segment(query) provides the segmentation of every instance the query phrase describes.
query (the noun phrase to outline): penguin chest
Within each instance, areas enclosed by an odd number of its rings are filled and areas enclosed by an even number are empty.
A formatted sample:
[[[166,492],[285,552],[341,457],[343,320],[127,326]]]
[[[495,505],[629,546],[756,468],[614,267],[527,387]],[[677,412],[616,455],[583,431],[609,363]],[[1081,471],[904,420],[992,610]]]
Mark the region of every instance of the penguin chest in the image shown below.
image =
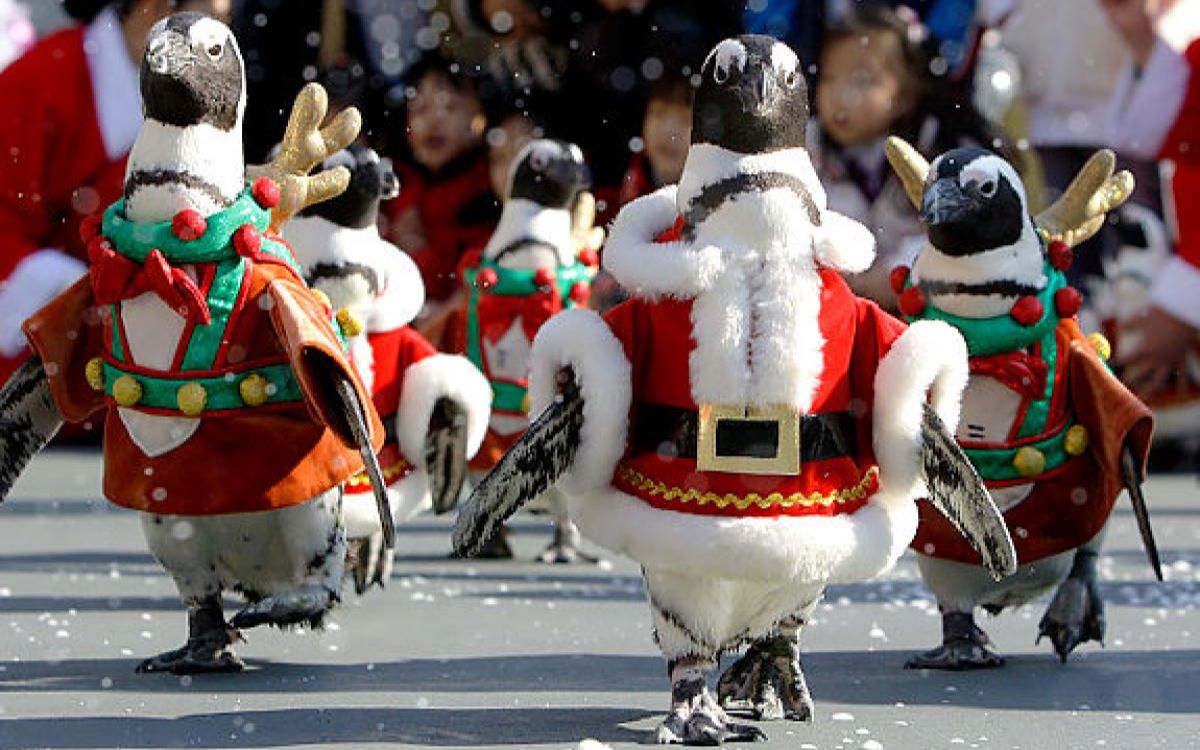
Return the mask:
[[[971,375],[963,395],[961,415],[956,436],[960,441],[998,445],[1005,444],[1021,416],[1022,396],[991,376]],[[1000,511],[1005,511],[1023,501],[1033,489],[1032,483],[989,489]]]
[[[188,322],[155,294],[148,292],[120,303],[120,317],[129,358],[133,364],[153,370],[167,371],[171,366],[182,341]],[[150,414],[119,406],[118,413],[133,442],[149,457],[161,456],[184,444],[200,426],[200,419]]]

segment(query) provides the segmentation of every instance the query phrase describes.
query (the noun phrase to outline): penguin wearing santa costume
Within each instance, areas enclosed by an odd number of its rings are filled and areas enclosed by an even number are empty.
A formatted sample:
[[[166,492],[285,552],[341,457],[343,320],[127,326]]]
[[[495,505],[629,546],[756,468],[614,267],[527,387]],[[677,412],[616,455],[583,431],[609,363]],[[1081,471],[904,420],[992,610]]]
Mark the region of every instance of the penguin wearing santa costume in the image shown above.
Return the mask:
[[[354,138],[361,122],[356,110],[342,112],[321,130],[326,108],[325,92],[314,84],[298,95],[279,159],[249,175],[241,151],[245,87],[244,66],[235,38],[225,25],[199,13],[179,13],[153,26],[139,74],[146,118],[129,157],[123,198],[83,225],[91,265],[86,276],[25,322],[24,329],[36,353],[0,391],[0,496],[4,496],[23,467],[66,420],[79,421],[105,410],[103,493],[115,504],[138,511],[149,548],[175,581],[189,617],[185,646],[143,661],[138,671],[183,673],[240,670],[243,663],[231,652],[241,629],[264,624],[318,626],[339,598],[346,542],[340,522],[341,486],[366,464],[377,475],[374,451],[383,444],[384,430],[334,328],[333,311],[305,286],[298,263],[274,230],[296,210],[339,193],[349,179],[344,169],[308,174],[322,159]],[[250,601],[227,622],[222,606],[222,592],[235,590]]]
[[[1014,576],[998,582],[976,574],[978,557],[943,519],[922,503],[921,524],[913,542],[923,579],[936,596],[942,615],[943,641],[940,647],[909,660],[909,668],[965,669],[995,667],[1004,664],[972,617],[977,606],[993,613],[1028,602],[1053,588],[1055,595],[1039,625],[1039,637],[1048,636],[1062,661],[1081,642],[1104,639],[1103,604],[1096,587],[1096,562],[1116,497],[1127,487],[1155,573],[1162,578],[1140,488],[1152,425],[1151,412],[1106,368],[1107,345],[1102,336],[1084,337],[1076,319],[1082,296],[1065,282],[1073,245],[1087,238],[1132,189],[1129,173],[1113,174],[1113,153],[1100,152],[1086,165],[1061,200],[1037,217],[1031,216],[1022,182],[1008,161],[981,148],[957,148],[928,163],[903,141],[891,139],[888,153],[926,227],[928,240],[911,269],[897,268],[892,279],[902,313],[911,321],[944,321],[960,331],[968,344],[970,375],[956,437],[988,486],[1012,533],[1020,566]]]
[[[493,387],[492,414],[484,446],[470,466],[478,478],[486,473],[527,428],[529,403],[527,396],[530,346],[537,331],[553,314],[586,304],[599,256],[592,248],[582,246],[574,223],[575,209],[589,187],[590,175],[579,146],[556,140],[536,138],[517,154],[510,169],[507,196],[498,226],[482,251],[465,256],[461,275],[468,290],[467,308],[460,325],[465,355],[483,371]],[[579,533],[567,515],[565,499],[557,488],[549,488],[544,499],[555,519],[554,538],[539,559],[544,562],[594,561],[578,549]],[[504,531],[493,537],[487,556],[504,558],[513,556]]]
[[[586,537],[641,564],[657,642],[667,661],[672,688],[670,713],[654,733],[657,743],[708,745],[763,738],[759,728],[732,722],[725,709],[746,709],[758,718],[812,720],[813,705],[800,664],[799,635],[827,584],[867,579],[887,570],[910,542],[918,521],[914,498],[926,489],[982,551],[986,566],[1001,577],[1016,566],[1000,515],[953,440],[959,397],[966,378],[966,350],[958,333],[937,321],[908,326],[852,294],[839,273],[868,267],[874,248],[866,228],[829,210],[804,144],[808,100],[801,63],[789,47],[769,37],[750,35],[723,40],[706,57],[695,97],[692,139],[681,182],[626,205],[611,227],[603,264],[634,297],[601,316],[588,310],[564,311],[544,325],[533,345],[530,390],[536,420],[460,511],[454,542],[466,553],[479,548],[504,516],[556,480],[569,496],[571,515]],[[715,697],[706,683],[721,654],[748,644],[750,649],[721,676]]]
[[[291,246],[310,286],[327,295],[349,344],[350,355],[389,435],[380,456],[395,523],[401,523],[428,509],[443,513],[454,507],[466,476],[466,462],[478,449],[487,427],[492,389],[479,371],[462,356],[442,354],[409,324],[424,304],[424,289],[418,269],[405,253],[379,236],[376,223],[380,201],[396,197],[400,186],[391,166],[368,147],[355,144],[325,160],[323,169],[343,167],[350,171],[350,184],[341,195],[307,208],[285,225],[283,235]],[[369,478],[363,472],[351,478],[344,487],[343,518],[348,540],[348,564],[359,594],[377,582],[382,587],[390,577],[393,553],[386,546]],[[438,467],[431,477],[429,467]]]

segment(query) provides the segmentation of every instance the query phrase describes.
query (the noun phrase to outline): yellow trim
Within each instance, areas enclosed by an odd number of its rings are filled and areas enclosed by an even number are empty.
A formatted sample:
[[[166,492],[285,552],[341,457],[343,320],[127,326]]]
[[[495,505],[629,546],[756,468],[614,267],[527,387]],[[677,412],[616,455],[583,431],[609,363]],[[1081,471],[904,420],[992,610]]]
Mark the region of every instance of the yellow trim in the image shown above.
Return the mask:
[[[383,468],[383,476],[385,483],[389,485],[401,477],[410,468],[410,464],[404,458],[394,464]],[[346,485],[354,487],[367,485],[371,482],[365,471],[355,474],[346,481]]]
[[[699,416],[696,465],[699,470],[738,474],[781,475],[794,476],[800,474],[801,437],[800,416],[795,408],[787,405],[751,406],[747,407],[715,404],[701,404],[698,410]],[[725,420],[770,422],[778,427],[778,439],[775,455],[770,457],[734,456],[718,455],[716,447],[716,436],[718,423]]]
[[[714,504],[721,510],[733,505],[739,510],[746,510],[752,505],[762,509],[823,506],[828,507],[854,500],[863,500],[867,495],[867,489],[880,472],[877,466],[870,467],[853,487],[838,490],[828,495],[816,492],[809,494],[797,493],[785,496],[780,493],[772,493],[764,497],[756,493],[740,496],[729,493],[721,494],[669,486],[662,482],[650,478],[635,469],[623,466],[618,471],[620,478],[639,490],[669,501],[676,501],[684,505],[693,503],[700,506]]]

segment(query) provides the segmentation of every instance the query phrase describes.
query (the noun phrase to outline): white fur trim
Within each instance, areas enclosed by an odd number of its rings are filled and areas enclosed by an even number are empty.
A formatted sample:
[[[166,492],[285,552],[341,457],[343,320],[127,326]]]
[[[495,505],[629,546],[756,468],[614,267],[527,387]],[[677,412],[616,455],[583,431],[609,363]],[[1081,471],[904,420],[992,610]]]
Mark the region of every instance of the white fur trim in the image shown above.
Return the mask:
[[[940,321],[919,321],[914,323],[898,338],[879,364],[874,385],[875,401],[873,415],[873,445],[880,469],[880,488],[898,497],[911,498],[922,492],[919,482],[922,410],[928,394],[934,408],[952,435],[958,424],[962,394],[968,379],[967,350],[962,336],[952,326]]]
[[[1156,275],[1150,294],[1154,304],[1170,314],[1196,328],[1200,328],[1200,305],[1196,304],[1200,296],[1200,269],[1178,256],[1170,256]]]
[[[867,227],[850,217],[826,209],[822,215],[822,225],[814,229],[814,249],[817,260],[824,266],[845,273],[856,273],[864,271],[871,266],[875,258],[875,239]]]
[[[428,430],[429,420],[436,402],[443,397],[453,400],[467,413],[467,457],[475,456],[486,433],[492,397],[491,387],[482,374],[465,357],[445,354],[434,354],[406,368],[397,418],[397,436],[401,450],[411,463],[419,467],[424,466],[424,445]]]
[[[562,485],[568,491],[593,489],[609,484],[614,468],[624,452],[631,401],[631,368],[621,345],[602,318],[591,310],[570,309],[553,316],[539,331],[533,344],[529,382],[531,414],[540,414],[556,396],[556,374],[563,367],[572,367],[584,399],[584,422],[576,458]]]
[[[652,300],[662,295],[689,298],[710,287],[725,266],[720,249],[712,246],[695,247],[681,241],[658,243],[653,239],[673,225],[678,215],[676,204],[676,186],[670,185],[635,200],[623,207],[610,228],[603,255],[603,265],[617,281],[640,297]]]
[[[1183,106],[1189,78],[1193,74],[1184,55],[1162,39],[1158,38],[1144,69],[1138,72],[1133,65],[1126,66],[1114,89],[1109,103],[1107,137],[1104,141],[1117,151],[1130,157],[1150,161],[1156,159]]]
[[[19,261],[7,279],[0,283],[0,356],[15,357],[26,348],[26,338],[21,324],[78,280],[87,270],[86,264],[57,249],[47,248],[30,254]]]
[[[84,30],[83,42],[92,88],[97,121],[106,156],[114,161],[128,154],[143,122],[138,70],[128,51],[121,24],[114,6],[109,5]]]
[[[428,486],[426,472],[422,469],[416,469],[387,488],[393,518],[396,524],[404,523],[432,507]],[[344,494],[342,504],[344,524],[347,538],[351,539],[369,536],[382,531],[377,506],[373,493]]]
[[[671,570],[703,576],[761,581],[793,581],[799,584],[820,582],[841,583],[869,579],[889,569],[914,537],[917,523],[916,506],[908,496],[878,493],[856,513],[829,517],[820,516],[765,518],[730,518],[660,510],[607,485],[570,496],[570,515],[588,538],[615,552],[629,556],[647,568]]]

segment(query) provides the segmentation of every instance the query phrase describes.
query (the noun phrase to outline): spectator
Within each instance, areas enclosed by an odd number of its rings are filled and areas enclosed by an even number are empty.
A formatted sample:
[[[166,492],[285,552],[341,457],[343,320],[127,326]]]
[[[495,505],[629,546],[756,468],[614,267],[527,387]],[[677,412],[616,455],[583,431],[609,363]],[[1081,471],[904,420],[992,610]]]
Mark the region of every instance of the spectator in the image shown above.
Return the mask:
[[[929,159],[954,147],[971,144],[995,147],[997,140],[990,127],[968,102],[956,100],[941,78],[931,75],[923,27],[910,11],[869,4],[847,14],[828,29],[820,59],[816,97],[817,118],[809,130],[814,163],[828,195],[829,208],[864,222],[877,237],[877,258],[869,270],[846,278],[856,293],[875,300],[887,309],[895,309],[896,297],[889,284],[890,271],[897,266],[910,264],[924,240],[924,231],[901,186],[887,164],[883,146],[888,135],[904,137]]]
[[[420,268],[431,308],[446,301],[456,289],[456,269],[461,255],[468,249],[485,244],[499,217],[499,201],[492,191],[484,138],[486,120],[483,104],[474,80],[442,54],[432,51],[410,68],[405,118],[409,160],[397,160],[396,168],[401,181],[401,196],[383,206],[387,238],[409,253]]]
[[[0,302],[0,383],[18,365],[26,350],[20,323],[76,280],[84,271],[85,248],[78,236],[79,220],[117,199],[121,194],[126,158],[142,123],[137,73],[149,28],[161,18],[177,10],[197,10],[227,16],[230,0],[121,0],[117,2],[68,1],[65,10],[87,25],[77,25],[48,36],[0,74],[0,155]]]
[[[691,134],[693,88],[688,78],[676,75],[666,75],[649,85],[648,97],[641,132],[642,148],[634,154],[623,179],[618,201],[621,206],[664,185],[677,183],[681,176],[689,147]]]

